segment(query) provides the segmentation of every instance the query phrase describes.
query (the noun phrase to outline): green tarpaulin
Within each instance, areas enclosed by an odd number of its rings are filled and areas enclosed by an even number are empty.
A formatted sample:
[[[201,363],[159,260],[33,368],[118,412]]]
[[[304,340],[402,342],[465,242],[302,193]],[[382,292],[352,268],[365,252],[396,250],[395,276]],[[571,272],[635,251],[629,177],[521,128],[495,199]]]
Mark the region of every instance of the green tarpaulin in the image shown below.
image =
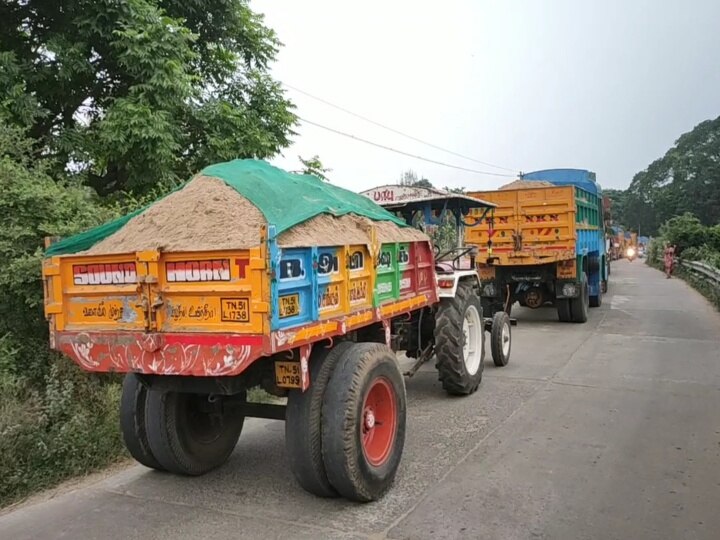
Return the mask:
[[[260,160],[235,160],[206,167],[200,174],[218,178],[254,204],[264,215],[268,223],[275,226],[277,234],[318,215],[324,213],[336,216],[352,213],[377,221],[391,221],[400,226],[407,226],[405,222],[377,205],[366,197],[322,181],[314,176],[289,173]],[[146,210],[142,209],[129,215],[53,244],[46,252],[46,256],[70,254],[86,250],[123,227],[131,218]]]

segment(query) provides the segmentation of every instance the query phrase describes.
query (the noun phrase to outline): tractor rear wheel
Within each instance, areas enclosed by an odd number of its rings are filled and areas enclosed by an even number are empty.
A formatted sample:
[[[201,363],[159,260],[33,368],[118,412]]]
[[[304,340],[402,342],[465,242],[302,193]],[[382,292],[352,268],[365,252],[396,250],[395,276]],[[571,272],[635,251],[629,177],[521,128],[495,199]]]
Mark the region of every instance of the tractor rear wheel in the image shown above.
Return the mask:
[[[451,395],[469,395],[477,390],[481,381],[484,367],[484,326],[480,301],[470,283],[460,283],[454,298],[442,298],[436,314],[435,339],[436,365],[443,388]]]

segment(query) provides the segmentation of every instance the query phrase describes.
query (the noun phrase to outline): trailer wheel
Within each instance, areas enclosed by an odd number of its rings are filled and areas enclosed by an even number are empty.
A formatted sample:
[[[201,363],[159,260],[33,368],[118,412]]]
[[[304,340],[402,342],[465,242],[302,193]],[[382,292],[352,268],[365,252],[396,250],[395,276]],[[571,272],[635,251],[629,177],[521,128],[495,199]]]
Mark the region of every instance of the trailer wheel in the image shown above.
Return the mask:
[[[606,282],[601,282],[600,289],[601,289],[598,295],[594,296],[589,296],[589,307],[593,307],[594,308],[599,307],[602,305],[603,287],[603,283],[605,283]]]
[[[492,355],[495,366],[500,367],[506,366],[509,362],[511,349],[511,326],[509,316],[504,312],[499,312],[494,315],[492,322],[491,335],[491,345]]]
[[[556,299],[556,305],[558,314],[558,318],[560,322],[572,322],[572,316],[570,306],[570,299],[565,298],[561,299]]]
[[[304,393],[300,390],[291,390],[288,394],[288,400],[286,409],[285,436],[287,456],[291,470],[302,488],[315,495],[322,497],[337,497],[337,493],[328,480],[322,456],[322,413],[323,399],[331,376],[339,360],[353,344],[352,342],[339,342],[331,349],[316,347],[310,358],[310,387]]]
[[[120,406],[120,428],[126,448],[134,459],[146,467],[158,470],[165,470],[155,458],[150,449],[147,435],[145,415],[147,395],[148,391],[135,373],[127,373],[124,378]]]
[[[161,465],[167,470],[174,473],[194,476],[201,475],[223,464],[229,457],[236,445],[244,423],[244,417],[231,402],[221,398],[211,400],[209,395],[174,392],[164,392],[149,390],[146,413],[148,436],[151,451]]]
[[[455,298],[445,298],[441,301],[436,314],[435,339],[436,365],[443,388],[451,395],[469,395],[476,391],[481,381],[484,367],[484,326],[480,301],[469,283],[462,283],[458,286]]]
[[[570,307],[572,322],[579,323],[585,323],[588,318],[588,311],[590,299],[589,295],[589,291],[586,274],[583,272],[581,280],[581,294],[577,298],[573,298],[570,302]]]
[[[394,353],[385,345],[370,343],[357,343],[348,349],[337,364],[326,389],[322,410],[322,450],[323,460],[330,484],[344,497],[354,501],[367,502],[379,499],[392,486],[400,461],[404,446],[406,422],[406,396],[403,378],[399,370]]]

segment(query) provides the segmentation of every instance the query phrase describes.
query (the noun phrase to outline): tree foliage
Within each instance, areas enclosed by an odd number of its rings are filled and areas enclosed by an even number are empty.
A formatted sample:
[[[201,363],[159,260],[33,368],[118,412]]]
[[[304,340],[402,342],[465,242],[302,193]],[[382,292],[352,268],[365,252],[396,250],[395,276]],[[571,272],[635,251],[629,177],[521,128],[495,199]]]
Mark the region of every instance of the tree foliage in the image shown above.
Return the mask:
[[[248,6],[247,0],[23,0],[0,2],[0,294],[0,506],[73,474],[84,473],[123,454],[117,415],[120,388],[116,377],[87,374],[49,349],[40,272],[44,236],[69,236],[142,206],[208,164],[243,157],[267,158],[288,144],[296,118],[278,83],[269,76],[268,66],[281,46],[276,36]]]
[[[41,381],[46,374],[45,357],[37,352],[47,348],[47,329],[42,313],[42,289],[39,272],[44,236],[65,236],[115,217],[115,210],[101,205],[97,196],[92,190],[72,181],[56,181],[47,175],[46,162],[32,159],[32,143],[19,128],[11,127],[0,122],[0,212],[3,224],[0,231],[0,334],[23,361],[14,367],[22,371],[18,373]]]
[[[314,176],[326,182],[330,181],[326,173],[332,172],[332,169],[326,168],[323,164],[318,155],[314,155],[313,157],[309,158],[298,157],[304,168],[295,172]]]
[[[28,0],[21,2],[5,2],[0,5],[0,113],[8,121],[27,127],[35,145],[36,156],[51,157],[59,173],[67,168],[85,173],[91,186],[103,194],[121,190],[145,191],[160,183],[184,179],[207,164],[242,157],[269,157],[287,144],[295,118],[281,88],[267,73],[268,64],[274,59],[280,44],[273,31],[264,26],[261,16],[251,12],[246,0],[77,0],[69,3],[50,0]]]
[[[39,271],[44,237],[67,235],[115,217],[120,209],[102,205],[94,191],[72,180],[56,181],[48,175],[48,161],[33,159],[33,143],[20,128],[8,125],[0,119],[0,213],[2,220],[0,231],[0,506],[37,489],[48,486],[71,474],[83,473],[121,455],[122,445],[117,429],[118,384],[104,384],[104,378],[85,374],[48,349],[48,330],[43,315],[43,294]]]
[[[693,130],[682,135],[665,155],[652,163],[644,170],[635,175],[626,192],[609,190],[605,192],[613,201],[613,215],[615,220],[632,229],[640,228],[644,233],[656,234],[663,223],[674,216],[690,212],[704,225],[713,225],[720,222],[720,117],[698,124]]]
[[[403,186],[418,187],[429,188],[433,188],[433,184],[426,178],[420,178],[414,170],[410,169],[402,172],[398,183]]]

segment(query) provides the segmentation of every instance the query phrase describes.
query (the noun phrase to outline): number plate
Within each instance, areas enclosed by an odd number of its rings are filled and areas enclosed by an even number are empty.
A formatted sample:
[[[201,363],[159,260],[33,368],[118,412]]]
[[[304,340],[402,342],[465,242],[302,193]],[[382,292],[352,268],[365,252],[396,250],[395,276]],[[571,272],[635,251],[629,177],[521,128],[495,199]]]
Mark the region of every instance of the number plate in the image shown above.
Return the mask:
[[[294,316],[299,314],[300,312],[299,294],[293,294],[279,297],[279,318],[285,318]]]
[[[284,388],[302,388],[301,365],[299,362],[275,362],[275,366],[276,386]]]
[[[232,322],[245,323],[249,322],[249,304],[248,299],[242,298],[221,298],[221,320],[224,322]]]

